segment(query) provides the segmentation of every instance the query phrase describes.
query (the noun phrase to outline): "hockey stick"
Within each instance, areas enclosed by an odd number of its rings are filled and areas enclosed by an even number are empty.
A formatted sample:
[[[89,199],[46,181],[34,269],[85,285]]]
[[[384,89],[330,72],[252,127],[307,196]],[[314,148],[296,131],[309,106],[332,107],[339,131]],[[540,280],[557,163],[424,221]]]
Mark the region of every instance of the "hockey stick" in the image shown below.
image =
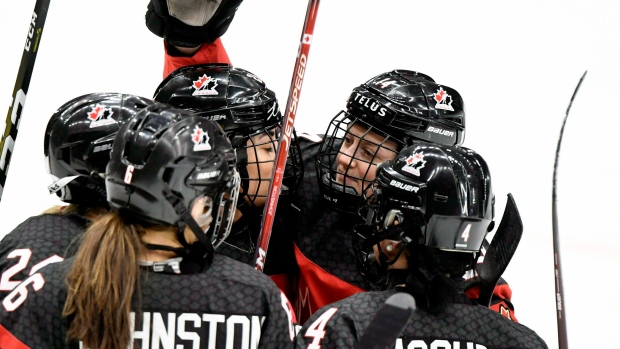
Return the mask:
[[[356,349],[386,348],[394,345],[394,343],[406,328],[416,308],[416,304],[414,299],[410,294],[399,292],[389,297],[373,318],[356,345],[353,347]]]
[[[491,301],[494,289],[501,276],[506,269],[517,248],[521,238],[523,230],[521,218],[512,194],[508,194],[506,205],[500,224],[491,243],[485,254],[482,264],[476,266],[480,281],[479,296],[477,302],[480,304],[488,307]]]
[[[37,0],[35,6],[32,16],[16,81],[12,96],[11,106],[9,108],[5,123],[2,127],[0,145],[0,201],[6,181],[9,165],[17,136],[19,125],[24,107],[41,37],[50,2],[50,0]]]
[[[552,227],[554,255],[555,276],[556,310],[558,330],[558,345],[560,349],[568,349],[566,322],[566,314],[563,296],[563,288],[561,268],[559,234],[557,212],[557,173],[561,143],[568,115],[574,99],[587,72],[585,71],[579,81],[570,100],[561,128],[556,150],[553,175],[552,196]]]
[[[255,268],[262,272],[264,267],[270,237],[275,215],[277,204],[281,190],[283,176],[287,160],[291,137],[299,99],[303,82],[316,19],[320,0],[309,0],[306,16],[301,37],[299,51],[296,60],[282,127],[282,133],[279,140],[279,145],[274,166],[274,168],[262,219],[260,232],[258,238],[257,248],[255,254]]]

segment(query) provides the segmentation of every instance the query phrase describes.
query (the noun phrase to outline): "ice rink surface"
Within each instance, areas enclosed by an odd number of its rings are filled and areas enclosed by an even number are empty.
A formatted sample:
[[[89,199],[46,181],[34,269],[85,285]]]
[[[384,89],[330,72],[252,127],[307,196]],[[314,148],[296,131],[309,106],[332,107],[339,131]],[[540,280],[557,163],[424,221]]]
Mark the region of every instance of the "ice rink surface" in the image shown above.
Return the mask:
[[[505,275],[512,288],[517,318],[542,336],[551,348],[557,348],[551,217],[551,201],[553,164],[560,127],[575,86],[585,70],[589,71],[575,100],[565,130],[558,173],[558,200],[567,323],[571,348],[620,348],[620,248],[619,165],[620,73],[620,4],[616,1],[518,1],[509,2],[448,0],[444,2],[342,0],[321,2],[295,125],[298,131],[323,133],[332,117],[343,108],[351,88],[378,74],[393,69],[417,70],[433,77],[436,81],[459,90],[467,107],[467,134],[464,145],[479,152],[489,163],[496,197],[497,220],[501,218],[507,194],[512,192],[520,210],[525,228],[522,242]],[[58,202],[46,192],[51,180],[44,171],[42,145],[45,127],[54,110],[71,98],[90,92],[122,92],[150,97],[162,78],[163,41],[150,33],[143,24],[147,1],[102,1],[52,0],[0,207],[0,237],[29,217]],[[306,0],[249,0],[242,4],[228,32],[222,38],[233,63],[258,75],[277,93],[284,108],[307,4]],[[34,5],[34,0],[0,1],[0,34],[3,38],[0,77],[0,111],[6,116]]]

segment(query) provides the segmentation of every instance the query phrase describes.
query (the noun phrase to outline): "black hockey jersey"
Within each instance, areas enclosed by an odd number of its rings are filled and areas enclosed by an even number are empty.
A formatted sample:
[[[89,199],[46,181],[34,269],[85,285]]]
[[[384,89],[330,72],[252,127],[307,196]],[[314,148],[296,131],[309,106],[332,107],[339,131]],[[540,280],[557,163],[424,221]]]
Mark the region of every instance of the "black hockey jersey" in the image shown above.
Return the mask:
[[[289,230],[294,233],[295,255],[299,269],[299,280],[294,305],[298,321],[302,323],[314,312],[323,306],[347,297],[355,293],[370,289],[371,285],[361,276],[356,266],[355,254],[353,249],[350,229],[357,216],[337,211],[325,202],[320,191],[316,168],[316,158],[320,143],[315,141],[302,133],[297,139],[301,149],[304,166],[304,175],[302,183],[292,203],[299,209],[290,213],[288,222]]]
[[[502,349],[500,348],[541,349],[547,348],[546,344],[535,332],[523,325],[509,320],[488,308],[475,304],[449,304],[445,311],[437,315],[432,315],[418,309],[414,314],[409,324],[391,348],[398,349],[411,348]],[[311,348],[352,348],[363,334],[374,316],[388,298],[396,292],[395,290],[360,293],[325,307],[316,313],[306,322],[297,335],[295,347],[300,349]]]
[[[53,214],[46,214],[30,217],[3,238],[0,242],[0,299],[4,298],[8,293],[22,281],[42,267],[49,263],[61,261],[65,257],[73,255],[78,245],[78,238],[82,235],[90,221],[74,213],[61,215]]]
[[[216,255],[210,267],[202,273],[188,274],[174,274],[175,263],[179,263],[180,257],[143,268],[141,287],[141,314],[132,313],[133,325],[132,331],[133,348],[175,348],[179,347],[210,348],[288,348],[293,347],[294,329],[291,321],[292,311],[288,301],[268,277],[248,266],[224,256]],[[28,278],[5,298],[0,309],[0,348],[69,348],[76,349],[80,347],[80,343],[65,343],[70,320],[61,316],[67,292],[64,280],[73,258],[61,262],[49,265]],[[134,310],[138,301],[134,294]]]
[[[264,264],[263,272],[270,277],[285,294],[290,300],[294,295],[293,289],[294,277],[297,272],[297,266],[295,262],[292,234],[284,228],[283,218],[290,210],[290,200],[282,196],[278,202],[275,220],[272,229],[267,257]],[[224,255],[241,262],[249,265],[255,267],[256,261],[254,258],[259,233],[261,229],[261,217],[257,215],[253,217],[248,218],[244,216],[238,221],[234,223],[230,234],[215,251],[218,254]]]

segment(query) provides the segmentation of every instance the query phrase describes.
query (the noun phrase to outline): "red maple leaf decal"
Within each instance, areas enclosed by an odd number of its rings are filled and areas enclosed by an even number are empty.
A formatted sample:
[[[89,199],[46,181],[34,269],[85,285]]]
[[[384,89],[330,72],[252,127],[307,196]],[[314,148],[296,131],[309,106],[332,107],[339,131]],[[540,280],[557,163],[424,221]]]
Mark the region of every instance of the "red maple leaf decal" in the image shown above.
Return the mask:
[[[200,141],[202,137],[203,130],[199,128],[196,128],[193,135],[193,140],[196,144],[200,143]]]
[[[99,106],[98,106],[94,108],[88,115],[89,118],[94,121],[95,119],[96,121],[98,117],[100,112],[101,112],[103,108]]]
[[[421,153],[417,153],[410,156],[406,159],[406,161],[408,165],[412,165],[414,163],[420,162],[423,158],[423,154]]]
[[[435,99],[437,102],[441,102],[443,100],[446,93],[441,87],[440,89],[435,95]]]
[[[198,89],[202,88],[207,81],[210,80],[205,74],[196,81],[193,82],[193,86],[197,89]]]

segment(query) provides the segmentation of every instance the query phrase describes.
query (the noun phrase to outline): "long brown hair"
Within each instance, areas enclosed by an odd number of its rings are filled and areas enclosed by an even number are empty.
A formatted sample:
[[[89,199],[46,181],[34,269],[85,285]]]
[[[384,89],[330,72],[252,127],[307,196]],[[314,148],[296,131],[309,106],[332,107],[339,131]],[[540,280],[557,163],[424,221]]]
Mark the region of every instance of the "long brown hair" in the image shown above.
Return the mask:
[[[66,277],[68,292],[63,315],[73,317],[68,333],[68,340],[82,341],[85,348],[98,349],[106,349],[127,348],[131,339],[131,323],[130,316],[133,293],[139,294],[140,271],[138,262],[145,249],[141,239],[145,231],[141,225],[128,222],[116,213],[108,213],[92,224],[85,233],[74,262]]]
[[[84,217],[94,220],[100,216],[108,213],[108,208],[103,206],[91,206],[83,204],[70,204],[66,205],[59,205],[53,206],[43,211],[41,214],[46,214],[65,215],[75,213]]]

